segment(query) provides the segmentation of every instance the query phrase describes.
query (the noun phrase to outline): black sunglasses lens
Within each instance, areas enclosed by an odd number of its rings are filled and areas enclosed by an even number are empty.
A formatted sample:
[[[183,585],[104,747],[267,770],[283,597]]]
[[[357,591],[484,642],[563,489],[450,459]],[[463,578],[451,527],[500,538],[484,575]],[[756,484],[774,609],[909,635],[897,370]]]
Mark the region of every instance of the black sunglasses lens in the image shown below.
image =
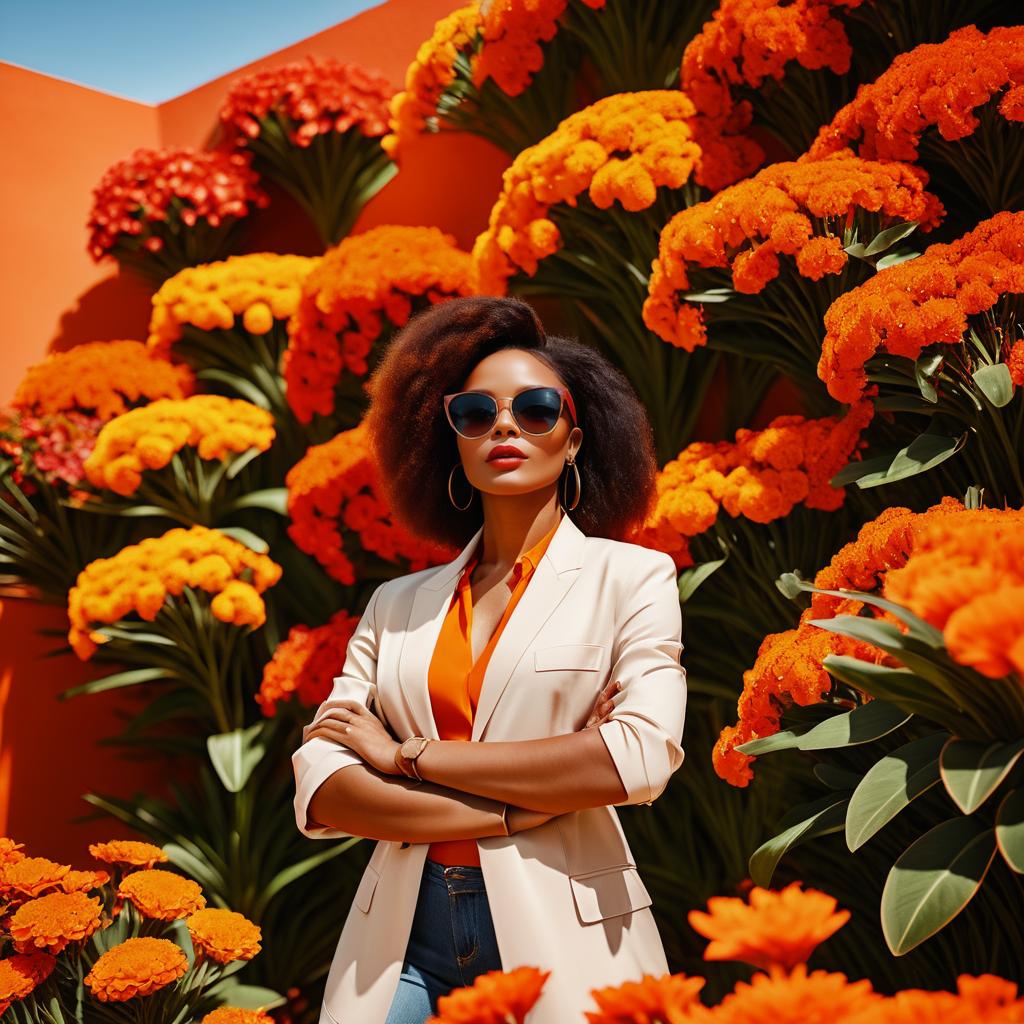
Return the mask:
[[[469,437],[480,437],[489,430],[495,421],[497,409],[494,399],[487,395],[476,393],[463,393],[449,403],[449,412],[455,427],[462,435]]]
[[[552,430],[561,412],[562,400],[560,393],[552,388],[534,388],[520,393],[513,399],[512,408],[516,420],[522,430],[536,434],[543,434]]]

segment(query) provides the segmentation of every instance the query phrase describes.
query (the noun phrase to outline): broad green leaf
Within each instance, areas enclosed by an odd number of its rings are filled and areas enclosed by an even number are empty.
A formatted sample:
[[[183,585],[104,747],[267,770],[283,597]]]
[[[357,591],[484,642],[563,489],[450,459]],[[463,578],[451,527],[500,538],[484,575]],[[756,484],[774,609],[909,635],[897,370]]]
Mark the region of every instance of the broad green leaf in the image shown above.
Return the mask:
[[[88,682],[69,689],[59,694],[59,699],[66,700],[84,694],[92,694],[117,689],[168,678],[173,678],[173,674],[164,668],[139,668],[111,674]]]
[[[888,874],[882,893],[880,909],[883,934],[893,955],[903,955],[940,930],[962,910],[978,891],[996,851],[994,830],[986,827],[974,817],[958,816],[935,826],[915,841],[897,860]]]
[[[286,998],[272,989],[258,986],[239,984],[230,978],[223,978],[214,984],[204,987],[204,995],[214,995],[225,1005],[246,1010],[267,1010],[287,1003]]]
[[[861,776],[859,774],[829,763],[822,762],[814,765],[812,770],[815,776],[828,787],[835,790],[854,790],[861,780]]]
[[[959,724],[963,717],[957,705],[949,700],[947,696],[924,680],[915,672],[906,668],[892,668],[845,655],[827,655],[822,662],[823,667],[833,676],[863,692],[896,705],[908,713],[937,721],[951,729],[954,724]]]
[[[967,430],[956,438],[923,432],[908,445],[894,452],[869,459],[849,463],[831,478],[830,482],[834,488],[855,482],[859,488],[865,489],[908,478],[931,469],[958,452],[966,442],[968,434]]]
[[[234,526],[222,526],[217,528],[220,533],[230,536],[252,550],[262,554],[266,553],[269,549],[268,543],[252,531],[242,527]]]
[[[1010,791],[1001,801],[997,811],[995,830],[997,845],[1005,861],[1015,872],[1024,874],[1024,786]]]
[[[968,741],[953,737],[949,739],[942,751],[940,761],[940,773],[947,792],[964,814],[971,814],[983,804],[1007,776],[1024,752],[1024,739],[1012,743]]]
[[[845,825],[846,841],[849,849],[854,852],[891,820],[914,799],[940,780],[938,762],[940,750],[948,737],[946,732],[939,732],[905,744],[879,760],[864,776],[851,796]]]
[[[197,379],[214,380],[226,383],[246,399],[264,410],[270,410],[270,400],[262,391],[251,382],[235,373],[217,368],[207,368],[196,371],[195,375]]]
[[[838,831],[843,828],[848,798],[830,795],[805,806],[807,817],[786,829],[760,846],[751,856],[748,864],[750,875],[756,885],[769,887],[777,865],[787,852],[806,840]]]
[[[945,356],[941,351],[922,354],[914,363],[915,379],[922,397],[932,404],[936,403],[938,399],[937,392],[932,380],[942,365]]]
[[[1014,387],[1009,368],[1005,363],[997,363],[980,367],[973,374],[973,379],[990,403],[997,408],[1002,408],[1012,400]]]
[[[879,232],[866,247],[865,256],[874,256],[884,252],[897,242],[910,235],[919,226],[917,221],[910,221],[893,225]]]
[[[880,271],[888,268],[917,258],[920,254],[918,251],[909,249],[898,249],[888,254],[879,259],[875,264],[876,270]]]
[[[735,749],[747,755],[757,755],[780,749],[794,748],[806,751],[839,748],[874,741],[899,727],[909,720],[911,715],[899,708],[884,701],[875,699],[848,712],[838,714],[799,734],[789,730],[738,745]]]
[[[691,599],[693,595],[703,582],[707,579],[719,568],[724,564],[727,558],[723,558],[718,560],[702,563],[687,569],[679,575],[679,586],[680,600],[684,604]]]
[[[249,727],[218,735],[212,735],[207,738],[207,746],[210,758],[220,780],[229,792],[240,792],[266,752],[265,733],[267,723],[260,721]]]
[[[226,469],[226,475],[229,480],[234,478],[253,460],[263,453],[259,447],[252,446],[230,460],[229,464]]]
[[[232,510],[249,507],[262,508],[276,513],[283,516],[287,516],[287,507],[288,493],[285,487],[277,487],[253,491],[239,497],[230,503],[228,508]]]

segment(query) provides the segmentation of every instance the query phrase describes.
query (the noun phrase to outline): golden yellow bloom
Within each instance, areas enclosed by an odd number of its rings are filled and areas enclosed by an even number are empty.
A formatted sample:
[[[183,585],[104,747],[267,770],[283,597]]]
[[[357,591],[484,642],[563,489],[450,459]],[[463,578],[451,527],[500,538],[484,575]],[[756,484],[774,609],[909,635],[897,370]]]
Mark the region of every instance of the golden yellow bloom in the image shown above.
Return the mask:
[[[205,1015],[201,1020],[200,1024],[273,1024],[274,1018],[260,1010],[252,1010],[232,1007],[222,1006]]]
[[[136,937],[128,939],[101,955],[84,979],[94,997],[104,1002],[121,1002],[140,996],[147,996],[174,982],[188,971],[189,965],[184,951],[171,940],[154,937]]]
[[[320,258],[262,252],[229,257],[224,260],[186,268],[164,282],[153,298],[153,308],[149,328],[148,346],[159,351],[165,351],[181,337],[183,325],[191,325],[203,331],[229,330],[237,326],[237,318],[241,318],[246,331],[252,334],[267,334],[275,320],[285,321],[292,315],[299,301],[301,282],[317,264]]]
[[[260,951],[261,928],[240,913],[220,908],[206,908],[191,915],[186,921],[198,957],[204,955],[210,959],[223,964],[241,959],[250,960]]]
[[[11,916],[9,927],[11,936],[19,953],[42,949],[56,956],[70,943],[83,940],[100,928],[102,905],[99,897],[91,897],[81,892],[53,892],[25,903]]]
[[[197,525],[188,529],[174,528],[160,537],[148,538],[127,547],[110,558],[98,559],[86,566],[69,593],[68,612],[70,623],[69,642],[80,658],[86,660],[106,638],[94,628],[99,624],[112,624],[132,613],[153,622],[168,597],[178,597],[186,586],[215,594],[210,606],[215,617],[229,624],[260,626],[265,620],[265,606],[260,594],[279,580],[283,569],[276,562],[216,530]],[[160,860],[168,859],[155,848]],[[152,867],[152,859],[145,866]]]
[[[43,361],[30,367],[15,393],[11,404],[36,416],[73,410],[92,414],[104,420],[120,415],[132,407],[159,398],[182,399],[193,392],[194,382],[191,370],[185,365],[175,365],[150,353],[142,342],[131,340],[85,342],[65,352],[51,354]]]
[[[143,471],[166,467],[176,452],[187,446],[195,447],[202,459],[222,459],[253,447],[265,452],[274,440],[273,414],[246,401],[217,395],[197,395],[183,400],[159,400],[111,420],[99,433],[94,450],[84,464],[86,475],[94,486],[108,488],[123,496],[132,495],[141,483]]]
[[[89,844],[89,852],[94,858],[107,863],[135,867],[152,868],[154,863],[170,861],[168,857],[161,848],[147,842],[131,840],[113,840],[103,843]]]
[[[173,872],[159,869],[147,869],[130,873],[121,882],[118,888],[118,896],[129,899],[144,917],[167,921],[181,919],[205,907],[206,900],[198,883]]]

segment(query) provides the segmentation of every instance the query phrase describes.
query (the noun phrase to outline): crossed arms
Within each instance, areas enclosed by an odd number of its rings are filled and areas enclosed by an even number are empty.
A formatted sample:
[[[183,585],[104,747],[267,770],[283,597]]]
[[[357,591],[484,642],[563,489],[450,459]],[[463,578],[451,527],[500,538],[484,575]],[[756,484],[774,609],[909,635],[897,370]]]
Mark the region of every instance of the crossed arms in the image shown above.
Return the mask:
[[[626,590],[630,601],[616,635],[610,678],[620,681],[623,690],[602,724],[568,734],[523,741],[433,741],[417,760],[423,784],[375,769],[339,739],[318,735],[306,740],[292,755],[296,781],[295,818],[301,831],[312,838],[362,837],[417,842],[503,835],[500,817],[504,803],[550,816],[596,806],[653,802],[684,758],[681,743],[686,700],[685,671],[679,663],[681,622],[675,567],[669,555],[642,559],[643,575]],[[377,631],[374,614],[380,587],[372,597],[348,646],[344,671],[330,697],[319,708],[307,733],[341,708],[368,705],[376,696]]]

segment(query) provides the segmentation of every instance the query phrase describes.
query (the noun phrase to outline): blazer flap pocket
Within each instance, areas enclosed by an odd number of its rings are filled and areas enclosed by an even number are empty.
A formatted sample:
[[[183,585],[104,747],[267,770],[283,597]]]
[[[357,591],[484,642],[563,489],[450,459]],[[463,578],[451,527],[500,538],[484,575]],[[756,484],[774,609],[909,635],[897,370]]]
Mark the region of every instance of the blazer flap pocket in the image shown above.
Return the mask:
[[[599,669],[606,645],[592,644],[564,644],[546,647],[534,650],[536,671],[559,670],[586,670],[595,671]]]
[[[369,911],[374,891],[380,878],[380,873],[368,864],[365,869],[360,883],[355,893],[353,901],[358,908],[365,913]]]
[[[579,916],[583,922],[594,922],[611,917],[625,914],[650,906],[653,902],[634,864],[624,864],[587,872],[569,875],[569,880]]]

